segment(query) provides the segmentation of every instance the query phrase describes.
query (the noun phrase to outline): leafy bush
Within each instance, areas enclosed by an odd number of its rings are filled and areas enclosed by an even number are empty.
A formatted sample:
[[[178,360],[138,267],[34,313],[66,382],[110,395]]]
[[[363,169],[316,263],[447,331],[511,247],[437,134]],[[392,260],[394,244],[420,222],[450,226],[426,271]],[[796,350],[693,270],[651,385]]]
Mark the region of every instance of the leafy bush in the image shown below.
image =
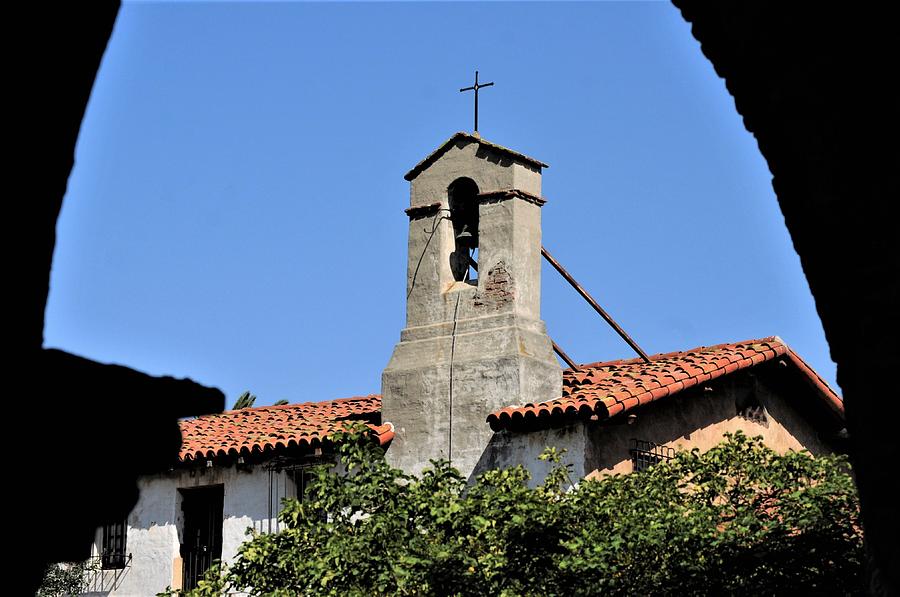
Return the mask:
[[[706,453],[681,452],[672,460],[642,472],[581,481],[574,488],[556,450],[547,450],[542,457],[557,464],[544,483],[529,489],[529,473],[521,467],[484,472],[471,487],[447,462],[436,462],[418,478],[389,467],[380,450],[355,432],[337,438],[345,475],[320,468],[302,501],[287,500],[280,516],[284,529],[276,534],[252,534],[230,568],[213,571],[195,595],[219,594],[228,590],[245,590],[254,594],[309,595],[473,595],[720,594],[857,593],[861,585],[863,553],[857,498],[845,458],[792,452],[779,456],[760,442],[737,433]]]
[[[85,590],[87,583],[87,574],[97,569],[97,565],[87,562],[67,562],[49,565],[45,571],[41,586],[36,593],[37,597],[53,597],[78,594]]]

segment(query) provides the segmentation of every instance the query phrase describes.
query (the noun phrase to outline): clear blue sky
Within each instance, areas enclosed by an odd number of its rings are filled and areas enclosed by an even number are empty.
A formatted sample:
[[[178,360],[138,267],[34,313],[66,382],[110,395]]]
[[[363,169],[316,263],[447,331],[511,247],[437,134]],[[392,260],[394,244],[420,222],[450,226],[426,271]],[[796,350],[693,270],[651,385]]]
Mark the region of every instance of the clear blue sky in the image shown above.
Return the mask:
[[[474,69],[497,84],[481,93],[480,130],[484,137],[551,164],[544,174],[544,243],[650,353],[779,334],[834,386],[834,368],[813,303],[754,139],[745,131],[731,99],[676,10],[668,3],[390,3],[124,3],[88,106],[59,225],[45,335],[47,345],[156,374],[187,376],[224,389],[229,406],[245,388],[259,395],[257,403],[318,400],[380,392],[380,376],[404,323],[408,186],[402,175],[454,132],[472,129],[472,97],[457,90],[472,83]],[[551,269],[544,267],[543,317],[553,338],[579,362],[631,357],[630,350]]]

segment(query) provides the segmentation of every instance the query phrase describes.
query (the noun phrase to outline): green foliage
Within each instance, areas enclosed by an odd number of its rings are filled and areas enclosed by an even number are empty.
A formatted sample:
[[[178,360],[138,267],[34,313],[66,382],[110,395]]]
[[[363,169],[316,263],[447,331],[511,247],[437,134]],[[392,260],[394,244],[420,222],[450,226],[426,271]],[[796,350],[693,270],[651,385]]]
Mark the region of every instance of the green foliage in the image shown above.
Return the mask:
[[[337,438],[344,475],[319,468],[302,501],[287,500],[280,517],[284,530],[274,534],[252,534],[229,569],[209,575],[203,596],[234,589],[270,595],[473,595],[719,594],[854,593],[860,588],[863,554],[856,493],[843,456],[813,457],[806,452],[778,455],[756,440],[737,433],[706,453],[685,452],[644,472],[582,481],[574,488],[558,451],[549,450],[541,457],[557,465],[544,482],[530,489],[528,473],[521,467],[485,472],[470,486],[447,462],[436,462],[417,479],[387,465],[382,451],[355,431]]]
[[[238,398],[232,408],[232,410],[235,410],[252,407],[256,400],[256,396],[252,394],[248,391],[244,391]]]
[[[273,403],[273,406],[286,405],[290,404],[289,403],[289,401],[285,399],[281,399]]]
[[[87,576],[91,571],[95,570],[95,566],[87,562],[70,562],[66,563],[51,564],[46,570],[40,587],[36,593],[37,597],[53,597],[65,595],[72,595],[81,593],[86,587]]]

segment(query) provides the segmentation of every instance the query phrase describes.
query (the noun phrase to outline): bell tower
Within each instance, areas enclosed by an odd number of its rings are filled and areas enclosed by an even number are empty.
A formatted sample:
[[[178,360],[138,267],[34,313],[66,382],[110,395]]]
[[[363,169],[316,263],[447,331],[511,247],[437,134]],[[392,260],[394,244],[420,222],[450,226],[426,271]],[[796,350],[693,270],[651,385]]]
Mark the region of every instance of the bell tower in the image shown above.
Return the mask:
[[[540,314],[541,272],[541,173],[547,164],[485,140],[478,135],[461,132],[454,135],[405,175],[410,184],[406,326],[382,376],[383,419],[395,425],[395,436],[387,456],[393,465],[417,474],[432,459],[449,459],[465,476],[471,475],[494,433],[485,422],[488,413],[505,406],[553,399],[561,396],[562,374]]]

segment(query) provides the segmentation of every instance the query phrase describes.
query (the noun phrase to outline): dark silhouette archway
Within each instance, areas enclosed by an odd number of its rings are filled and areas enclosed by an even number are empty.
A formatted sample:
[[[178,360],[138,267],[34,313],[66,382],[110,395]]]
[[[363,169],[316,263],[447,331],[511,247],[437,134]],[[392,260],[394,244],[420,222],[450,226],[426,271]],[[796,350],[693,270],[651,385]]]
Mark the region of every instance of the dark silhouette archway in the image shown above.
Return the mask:
[[[898,356],[896,333],[899,276],[895,204],[900,196],[900,154],[897,149],[899,96],[895,79],[897,49],[896,16],[884,5],[847,6],[823,4],[757,2],[721,3],[692,0],[673,0],[731,95],[748,131],[753,134],[773,176],[772,184],[821,319],[844,398],[853,464],[861,501],[866,542],[870,555],[869,592],[881,595],[899,595],[900,517],[894,487],[899,451],[894,436],[897,391],[886,385],[882,367],[893,367]]]
[[[100,364],[65,352],[43,348],[44,312],[48,294],[56,224],[74,158],[75,145],[94,79],[118,12],[119,2],[95,2],[20,6],[13,10],[19,41],[13,86],[17,107],[12,111],[10,144],[19,163],[9,171],[16,185],[13,252],[8,253],[12,272],[7,298],[7,368],[11,386],[5,414],[7,458],[13,464],[7,476],[7,506],[13,526],[8,532],[24,565],[14,569],[12,584],[23,594],[34,593],[48,563],[86,559],[97,527],[123,520],[138,499],[137,476],[163,471],[176,461],[181,441],[177,418],[222,410],[224,394],[187,380],[150,376],[125,367]]]

